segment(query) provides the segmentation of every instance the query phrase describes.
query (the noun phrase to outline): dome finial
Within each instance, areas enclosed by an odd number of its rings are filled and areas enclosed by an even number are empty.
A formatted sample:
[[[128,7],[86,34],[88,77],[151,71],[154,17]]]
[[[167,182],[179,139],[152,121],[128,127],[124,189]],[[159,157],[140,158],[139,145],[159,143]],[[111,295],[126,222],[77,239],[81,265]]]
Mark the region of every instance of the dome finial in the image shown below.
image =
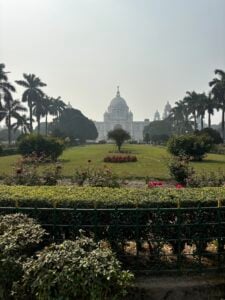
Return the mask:
[[[120,96],[119,86],[117,86],[117,96]]]

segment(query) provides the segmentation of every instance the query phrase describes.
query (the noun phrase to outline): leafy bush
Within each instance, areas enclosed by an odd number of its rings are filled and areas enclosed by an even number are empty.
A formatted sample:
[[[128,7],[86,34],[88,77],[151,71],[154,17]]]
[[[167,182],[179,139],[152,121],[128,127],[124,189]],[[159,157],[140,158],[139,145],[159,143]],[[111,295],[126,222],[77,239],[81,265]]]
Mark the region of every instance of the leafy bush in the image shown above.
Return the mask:
[[[34,153],[39,157],[44,156],[48,158],[51,158],[51,160],[56,160],[62,153],[64,149],[64,145],[62,141],[62,140],[52,137],[46,137],[39,135],[30,134],[25,136],[19,141],[18,146],[19,153],[23,155],[24,156],[28,155],[32,155]]]
[[[28,294],[31,299],[75,299],[84,300],[88,299],[93,300],[119,299],[126,294],[126,289],[133,277],[131,273],[121,270],[121,266],[115,256],[110,249],[101,247],[100,243],[96,243],[90,238],[82,237],[73,241],[65,241],[60,245],[53,244],[39,253],[36,259],[30,259],[24,266],[24,276],[14,289],[18,299],[25,299]]]
[[[186,156],[193,160],[197,161],[201,161],[207,152],[209,152],[212,147],[212,139],[205,135],[185,134],[187,135],[172,136],[169,140],[167,144],[168,150],[172,155],[179,156]]]
[[[13,282],[17,280],[21,277],[22,273],[22,264],[26,257],[32,254],[39,243],[41,242],[45,232],[33,219],[29,218],[25,215],[21,214],[12,214],[10,215],[0,216],[0,299],[10,299],[10,295]]]
[[[212,144],[221,144],[223,143],[223,139],[221,137],[220,133],[216,130],[212,128],[205,128],[200,131],[197,131],[194,133],[200,136],[206,136],[212,140]]]
[[[225,155],[225,145],[223,144],[219,144],[221,145],[214,145],[210,152],[216,154],[220,154]]]
[[[104,162],[114,163],[118,163],[133,162],[137,162],[137,157],[135,156],[127,155],[123,155],[117,156],[119,155],[116,155],[112,156],[107,156],[104,158]]]
[[[24,185],[28,186],[49,185],[56,185],[61,177],[60,178],[61,167],[58,163],[50,164],[45,168],[41,170],[40,169],[40,165],[39,160],[33,161],[33,156],[32,159],[33,163],[29,163],[31,162],[29,158],[21,159],[23,160],[18,160],[17,164],[13,168],[13,174],[11,175],[6,175],[4,178],[4,184],[9,185]]]
[[[102,168],[95,168],[90,165],[91,161],[90,161],[88,166],[85,168],[79,170],[78,168],[76,171],[73,180],[76,183],[80,186],[82,186],[85,184],[94,187],[107,187],[116,188],[120,187],[119,181],[117,176],[111,172],[113,171],[106,167]]]
[[[196,188],[207,187],[220,187],[224,186],[225,180],[225,173],[223,172],[216,172],[210,171],[212,172],[206,172],[198,174],[193,174],[188,177],[186,182],[188,187]]]
[[[0,145],[0,156],[5,156],[14,155],[18,154],[18,150],[17,147],[9,147],[11,148],[7,147],[4,147]]]
[[[178,156],[180,157],[174,157],[169,160],[168,166],[170,174],[178,183],[185,184],[187,183],[187,179],[194,174],[194,170],[189,165],[189,161],[188,157],[182,156]]]

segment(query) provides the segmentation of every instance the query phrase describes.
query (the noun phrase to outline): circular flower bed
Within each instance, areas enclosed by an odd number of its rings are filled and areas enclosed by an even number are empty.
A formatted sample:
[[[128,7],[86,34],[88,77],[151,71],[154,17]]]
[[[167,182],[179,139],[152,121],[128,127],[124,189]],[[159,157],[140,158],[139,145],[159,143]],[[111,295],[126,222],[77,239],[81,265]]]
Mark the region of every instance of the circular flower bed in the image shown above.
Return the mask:
[[[104,162],[117,163],[131,162],[135,162],[137,161],[137,157],[136,156],[126,155],[115,155],[113,156],[107,156],[104,158]]]

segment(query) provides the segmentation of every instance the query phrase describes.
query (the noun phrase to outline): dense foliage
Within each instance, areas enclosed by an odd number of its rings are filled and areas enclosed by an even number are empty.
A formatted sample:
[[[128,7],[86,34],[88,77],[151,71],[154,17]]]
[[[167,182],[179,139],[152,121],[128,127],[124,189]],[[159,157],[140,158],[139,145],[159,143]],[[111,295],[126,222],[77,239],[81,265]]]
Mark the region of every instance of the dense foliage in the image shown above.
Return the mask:
[[[90,161],[89,164],[86,168],[78,169],[75,172],[75,174],[73,178],[73,182],[74,182],[80,186],[86,185],[94,187],[107,187],[116,188],[120,187],[119,179],[118,178],[110,169],[106,167],[100,168],[96,168],[91,165]]]
[[[206,153],[209,152],[212,147],[212,142],[211,138],[205,135],[187,134],[186,135],[172,136],[169,140],[167,144],[168,148],[168,150],[172,155],[179,156],[186,156],[193,160],[199,161],[202,160]]]
[[[138,189],[124,188],[114,189],[110,188],[86,187],[62,186],[55,186],[51,187],[47,186],[31,186],[12,186],[0,185],[0,206],[32,207],[78,207],[82,208],[105,207],[157,207],[158,205],[163,206],[177,206],[177,201],[180,201],[181,205],[191,205],[198,206],[200,202],[203,205],[211,204],[216,205],[219,198],[225,205],[225,188],[202,188],[198,189],[192,188],[177,190],[173,188],[155,189]]]
[[[14,214],[10,215],[0,216],[0,299],[9,299],[12,286],[13,282],[17,280],[21,277],[22,273],[22,266],[23,262],[28,256],[33,254],[37,246],[42,240],[45,234],[45,232],[41,227],[36,221],[22,214]]]
[[[38,254],[37,258],[28,260],[24,265],[24,274],[22,280],[18,282],[15,291],[18,299],[25,299],[28,294],[30,299],[47,299],[51,300],[70,299],[84,300],[88,299],[93,300],[119,299],[126,294],[126,287],[131,282],[132,274],[126,271],[122,271],[120,264],[111,250],[107,247],[103,248],[100,243],[96,243],[90,238],[82,237],[73,241],[65,241],[59,245],[53,244],[43,250]]]
[[[41,162],[42,162],[43,157],[39,157],[31,155],[33,156],[28,156],[20,160],[18,160],[17,164],[13,167],[13,171],[11,175],[6,175],[3,180],[4,184],[9,185],[17,185],[32,186],[47,185],[52,186],[57,184],[59,179],[61,179],[61,165],[57,163],[49,163],[43,166]]]
[[[52,160],[56,160],[62,153],[64,149],[64,145],[62,141],[59,139],[51,137],[46,137],[39,135],[29,134],[31,135],[26,135],[20,139],[18,143],[18,147],[19,153],[23,155],[23,156],[35,154],[38,156],[46,156],[44,157],[49,158]]]
[[[152,122],[144,128],[144,132],[143,133],[145,142],[147,143],[152,142],[150,143],[160,144],[165,142],[168,140],[172,133],[172,122],[168,119],[164,120],[160,120],[154,121]]]
[[[216,145],[219,144],[223,143],[223,141],[220,134],[217,130],[210,128],[205,128],[200,131],[196,131],[195,133],[196,135],[205,136],[211,138],[212,142],[212,144]]]
[[[63,111],[62,112],[60,116],[57,120],[57,122],[54,122],[52,126],[52,131],[54,135],[66,138],[68,136],[73,144],[77,138],[80,142],[84,142],[89,139],[90,140],[94,140],[96,139],[98,135],[97,130],[94,123],[85,116],[78,110],[70,108],[68,108]]]
[[[188,158],[183,156],[179,156],[181,157],[172,157],[169,161],[168,166],[170,173],[171,176],[179,183],[184,184],[186,185],[188,178],[190,178],[194,173],[194,171],[192,167],[190,167]]]
[[[108,139],[115,141],[116,144],[118,148],[119,153],[121,150],[121,148],[123,144],[125,141],[130,139],[131,138],[129,133],[123,129],[121,128],[116,128],[113,130],[108,132]]]

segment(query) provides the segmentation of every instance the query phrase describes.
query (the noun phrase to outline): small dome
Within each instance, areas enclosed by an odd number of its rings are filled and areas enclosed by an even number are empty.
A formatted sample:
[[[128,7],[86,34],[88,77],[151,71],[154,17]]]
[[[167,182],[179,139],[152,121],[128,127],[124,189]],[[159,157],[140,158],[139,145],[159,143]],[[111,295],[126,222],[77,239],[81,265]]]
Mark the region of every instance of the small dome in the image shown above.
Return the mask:
[[[112,99],[109,106],[110,111],[112,108],[113,110],[116,109],[121,110],[126,109],[127,111],[128,107],[128,106],[126,102],[120,95],[119,89],[119,87],[115,98]]]

